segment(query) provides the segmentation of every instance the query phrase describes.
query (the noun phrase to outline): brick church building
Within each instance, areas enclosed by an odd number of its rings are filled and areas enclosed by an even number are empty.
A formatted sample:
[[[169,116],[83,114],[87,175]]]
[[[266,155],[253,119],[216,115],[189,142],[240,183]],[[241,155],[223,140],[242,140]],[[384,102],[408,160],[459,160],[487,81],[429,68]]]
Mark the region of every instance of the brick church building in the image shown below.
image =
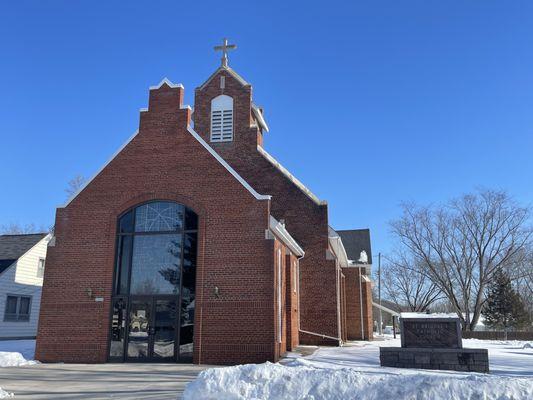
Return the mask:
[[[54,236],[48,250],[35,358],[45,362],[190,362],[206,364],[228,364],[275,361],[299,344],[339,345],[348,339],[372,339],[372,310],[369,249],[357,248],[361,236],[368,236],[368,230],[335,232],[328,224],[328,206],[266,152],[263,139],[268,130],[262,109],[255,105],[250,84],[228,66],[225,41],[221,66],[195,91],[194,109],[183,104],[184,88],[165,79],[157,86],[150,88],[148,108],[140,111],[139,129],[93,178],[63,206],[57,209]]]

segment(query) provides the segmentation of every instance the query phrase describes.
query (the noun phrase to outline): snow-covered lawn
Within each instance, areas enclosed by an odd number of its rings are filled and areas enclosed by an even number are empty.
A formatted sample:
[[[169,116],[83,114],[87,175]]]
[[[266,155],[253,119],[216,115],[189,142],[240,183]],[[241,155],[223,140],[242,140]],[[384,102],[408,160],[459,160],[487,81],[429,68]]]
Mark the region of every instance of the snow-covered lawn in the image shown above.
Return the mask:
[[[0,341],[0,367],[6,367],[30,365],[36,364],[37,362],[33,360],[35,351],[35,340],[9,340],[5,341]]]
[[[364,342],[355,342],[341,348],[331,347],[321,347],[313,355],[285,360],[284,365],[268,363],[256,365],[252,364],[223,368],[213,368],[202,372],[197,379],[188,385],[184,394],[184,400],[207,400],[268,399],[272,400],[291,399],[311,400],[388,399],[438,400],[443,399],[469,399],[490,400],[533,399],[533,350],[531,343],[515,341],[484,341],[472,339],[463,340],[463,347],[488,348],[491,374],[383,368],[379,364],[379,346],[400,346],[400,339],[389,339],[384,341]]]
[[[300,357],[295,354],[284,361],[283,365],[268,363],[257,365],[252,364],[223,368],[212,368],[201,373],[196,380],[189,384],[184,394],[184,400],[207,400],[211,399],[224,400],[278,399],[323,400],[377,399],[394,400],[412,399],[416,400],[467,399],[486,400],[493,399],[504,400],[533,399],[533,343],[516,341],[486,341],[471,339],[463,339],[463,346],[473,348],[488,348],[491,374],[385,368],[379,367],[379,346],[400,346],[400,340],[389,339],[384,341],[364,342],[354,342],[342,348],[321,347],[308,357]],[[35,364],[34,357],[35,341],[31,340],[0,341],[0,366],[21,366]],[[9,396],[7,392],[0,390],[0,399]]]
[[[33,365],[37,363],[34,359],[35,347],[35,340],[10,340],[6,341],[0,341],[0,367],[9,367],[18,366]],[[0,386],[0,399],[13,397],[11,396],[13,395],[5,391]]]

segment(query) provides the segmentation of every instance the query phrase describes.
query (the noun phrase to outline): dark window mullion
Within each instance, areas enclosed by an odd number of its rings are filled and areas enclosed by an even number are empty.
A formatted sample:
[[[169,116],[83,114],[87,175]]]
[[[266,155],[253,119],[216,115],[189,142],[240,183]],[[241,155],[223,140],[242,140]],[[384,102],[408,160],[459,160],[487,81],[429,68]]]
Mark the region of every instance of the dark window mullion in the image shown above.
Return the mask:
[[[128,232],[121,231],[120,218],[119,219],[117,230],[117,252],[120,252],[125,240],[131,240],[131,247],[129,256],[127,260],[121,259],[120,266],[116,257],[115,272],[116,274],[123,262],[128,275],[126,292],[124,293],[117,291],[119,283],[116,278],[115,291],[112,298],[113,305],[120,298],[124,299],[126,312],[125,318],[124,341],[124,346],[122,356],[123,362],[128,360],[128,355],[129,335],[132,299],[141,296],[131,296],[131,288],[133,269],[134,249],[136,236],[163,235],[172,235],[181,234],[180,240],[181,244],[180,252],[179,281],[179,292],[178,296],[169,294],[167,295],[156,295],[161,298],[168,297],[176,302],[177,311],[174,322],[176,331],[175,338],[175,348],[174,357],[177,361],[180,357],[181,323],[182,316],[184,261],[185,257],[185,245],[186,235],[198,234],[198,228],[194,229],[188,229],[186,227],[194,224],[186,224],[188,208],[182,204],[183,217],[179,229],[159,231],[146,231],[136,232],[136,225],[137,216],[136,209],[140,206],[130,209],[132,222],[132,230]],[[155,311],[157,306],[154,295],[150,295],[152,306],[152,318],[155,322],[156,315]],[[110,325],[114,315],[110,314]],[[195,218],[198,216],[191,210]],[[152,342],[156,338],[151,338]],[[153,350],[153,342],[151,345]]]
[[[184,261],[185,239],[185,218],[181,235],[181,251],[180,269],[179,292],[179,298],[177,306],[177,310],[176,333],[175,338],[176,342],[175,347],[175,357],[178,362],[180,358],[181,327],[182,302],[183,290],[183,277]]]
[[[128,236],[147,235],[154,235],[171,234],[190,233],[197,233],[198,229],[183,230],[183,228],[179,230],[169,231],[149,231],[141,232],[123,233],[119,233],[118,236]]]
[[[17,299],[16,317],[16,320],[19,321],[21,316],[21,312],[20,311],[22,303],[22,296],[18,296]]]
[[[131,235],[132,236],[131,243],[131,247],[128,264],[127,263],[128,276],[127,291],[126,295],[130,295],[131,286],[132,270],[132,264],[134,251],[135,241],[135,233],[134,231]],[[136,221],[136,209],[134,209],[133,212],[133,228],[135,232]]]

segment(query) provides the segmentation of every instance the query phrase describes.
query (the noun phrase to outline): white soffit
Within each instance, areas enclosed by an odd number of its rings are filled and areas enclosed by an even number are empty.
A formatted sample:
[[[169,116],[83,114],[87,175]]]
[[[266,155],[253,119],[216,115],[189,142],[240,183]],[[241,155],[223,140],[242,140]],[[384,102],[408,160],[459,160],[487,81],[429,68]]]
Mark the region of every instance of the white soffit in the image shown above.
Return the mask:
[[[253,103],[252,104],[252,110],[259,124],[262,128],[264,130],[267,132],[269,131],[268,125],[267,125],[263,115],[260,109]]]
[[[259,153],[263,155],[268,161],[288,178],[292,182],[305,194],[318,205],[324,205],[328,203],[326,201],[322,201],[314,194],[300,181],[295,177],[284,167],[275,159],[261,146],[257,146]]]
[[[349,266],[349,261],[342,240],[340,236],[332,227],[328,226],[328,238],[330,245],[338,260],[342,267],[346,267]]]

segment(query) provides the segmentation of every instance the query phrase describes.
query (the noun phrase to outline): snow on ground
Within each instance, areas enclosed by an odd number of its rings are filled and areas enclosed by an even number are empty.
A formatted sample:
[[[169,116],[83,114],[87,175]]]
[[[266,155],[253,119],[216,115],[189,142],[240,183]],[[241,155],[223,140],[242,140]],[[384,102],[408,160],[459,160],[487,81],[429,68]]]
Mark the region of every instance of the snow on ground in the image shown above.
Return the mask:
[[[457,399],[510,400],[533,399],[533,350],[528,342],[512,341],[486,341],[471,339],[463,340],[463,347],[488,348],[491,374],[388,368],[379,366],[379,346],[400,346],[400,339],[389,339],[383,341],[365,342],[353,342],[344,347],[321,347],[312,355],[305,357],[294,357],[281,364],[266,363],[257,365],[249,364],[232,367],[208,369],[200,374],[197,379],[188,385],[183,396],[184,400],[204,400],[217,399],[221,400],[262,399],[276,400],[287,399],[315,400],[384,399],[409,399],[424,400]]]
[[[33,360],[35,351],[35,340],[7,340],[5,341],[0,341],[0,367],[7,367],[18,366],[33,365],[38,362]]]
[[[13,396],[13,394],[11,393],[9,393],[5,391],[0,388],[0,399],[8,398],[12,398]]]
[[[35,352],[35,340],[0,340],[0,367],[7,367],[31,365],[37,364],[38,362],[33,360]],[[11,398],[13,397],[13,393],[9,393],[5,391],[0,386],[0,399]]]

